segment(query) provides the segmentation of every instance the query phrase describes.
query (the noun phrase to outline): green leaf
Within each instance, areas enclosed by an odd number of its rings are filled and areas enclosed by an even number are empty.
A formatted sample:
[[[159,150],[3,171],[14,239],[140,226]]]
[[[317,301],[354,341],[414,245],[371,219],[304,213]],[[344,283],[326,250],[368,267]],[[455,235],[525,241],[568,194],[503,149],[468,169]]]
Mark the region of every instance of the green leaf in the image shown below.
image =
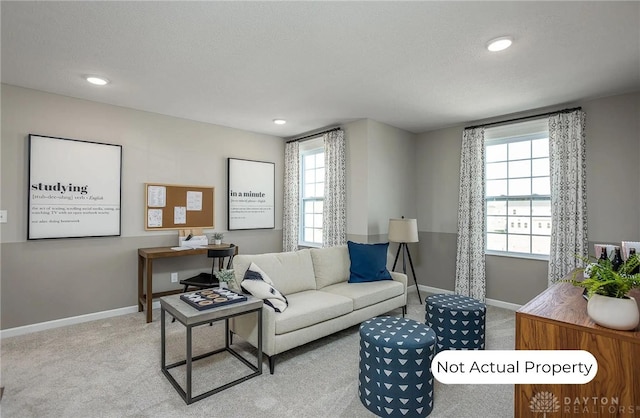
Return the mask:
[[[618,298],[623,298],[632,288],[640,288],[640,273],[631,274],[635,269],[640,266],[640,260],[637,255],[628,258],[620,267],[618,271],[614,271],[610,260],[598,260],[594,263],[595,258],[589,258],[578,255],[574,255],[579,259],[586,263],[586,267],[575,270],[571,279],[561,281],[571,283],[575,286],[586,288],[589,297],[596,294]],[[578,280],[579,276],[583,277],[586,269],[590,277]]]

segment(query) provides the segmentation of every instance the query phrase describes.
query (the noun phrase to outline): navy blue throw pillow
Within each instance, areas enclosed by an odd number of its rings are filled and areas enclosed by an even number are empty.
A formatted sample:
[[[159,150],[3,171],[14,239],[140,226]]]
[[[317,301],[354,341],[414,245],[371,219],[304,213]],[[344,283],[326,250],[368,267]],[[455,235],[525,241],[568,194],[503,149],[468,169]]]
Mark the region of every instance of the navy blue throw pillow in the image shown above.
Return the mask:
[[[387,257],[388,243],[368,244],[356,243],[348,240],[348,249],[351,263],[350,266],[350,274],[349,283],[358,283],[385,280],[392,280],[391,276],[386,267],[387,261]]]

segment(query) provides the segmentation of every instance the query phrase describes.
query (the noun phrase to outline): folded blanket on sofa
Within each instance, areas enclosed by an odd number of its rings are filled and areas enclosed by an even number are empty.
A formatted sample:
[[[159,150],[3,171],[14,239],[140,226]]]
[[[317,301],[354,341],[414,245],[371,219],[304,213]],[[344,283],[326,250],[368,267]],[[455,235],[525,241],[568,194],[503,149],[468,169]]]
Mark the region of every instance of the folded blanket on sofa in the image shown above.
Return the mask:
[[[263,299],[265,304],[273,308],[275,312],[283,312],[288,306],[288,300],[283,294],[273,287],[273,283],[266,273],[259,268],[253,261],[245,273],[241,285],[242,291],[249,293],[255,297]]]

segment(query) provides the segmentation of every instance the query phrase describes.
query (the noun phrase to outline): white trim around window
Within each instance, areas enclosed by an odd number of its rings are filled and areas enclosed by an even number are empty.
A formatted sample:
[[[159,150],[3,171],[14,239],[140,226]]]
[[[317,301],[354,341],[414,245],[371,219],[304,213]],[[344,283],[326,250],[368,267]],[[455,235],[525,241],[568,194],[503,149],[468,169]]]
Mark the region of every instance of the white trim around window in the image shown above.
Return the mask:
[[[323,242],[322,240],[323,226],[324,184],[325,180],[324,171],[324,148],[322,137],[306,141],[300,146],[300,182],[299,247],[321,247]]]
[[[536,120],[485,129],[485,165],[486,243],[485,254],[491,255],[548,260],[550,248],[551,226],[551,211],[548,124],[546,120]]]

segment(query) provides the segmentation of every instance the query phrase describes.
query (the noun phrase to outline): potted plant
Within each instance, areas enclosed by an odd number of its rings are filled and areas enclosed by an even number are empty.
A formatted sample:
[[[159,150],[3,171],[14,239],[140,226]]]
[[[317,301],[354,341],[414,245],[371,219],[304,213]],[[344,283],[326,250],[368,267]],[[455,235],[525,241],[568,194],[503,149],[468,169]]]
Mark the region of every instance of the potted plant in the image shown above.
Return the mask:
[[[224,234],[221,232],[214,232],[212,235],[213,240],[215,245],[220,245],[223,238],[224,238]]]
[[[233,269],[224,269],[226,270],[221,270],[216,273],[216,276],[220,285],[220,287],[224,288],[235,287],[233,284],[235,280],[235,274]]]
[[[573,273],[573,278],[567,281],[574,285],[585,289],[588,300],[587,311],[590,317],[598,324],[610,328],[621,330],[634,330],[640,321],[640,313],[635,299],[627,294],[632,288],[640,288],[640,273],[634,273],[640,265],[640,260],[637,255],[631,255],[616,271],[610,259],[603,259],[593,262],[589,259],[577,256],[586,263],[586,267],[578,269]],[[584,279],[578,280],[579,275]]]

